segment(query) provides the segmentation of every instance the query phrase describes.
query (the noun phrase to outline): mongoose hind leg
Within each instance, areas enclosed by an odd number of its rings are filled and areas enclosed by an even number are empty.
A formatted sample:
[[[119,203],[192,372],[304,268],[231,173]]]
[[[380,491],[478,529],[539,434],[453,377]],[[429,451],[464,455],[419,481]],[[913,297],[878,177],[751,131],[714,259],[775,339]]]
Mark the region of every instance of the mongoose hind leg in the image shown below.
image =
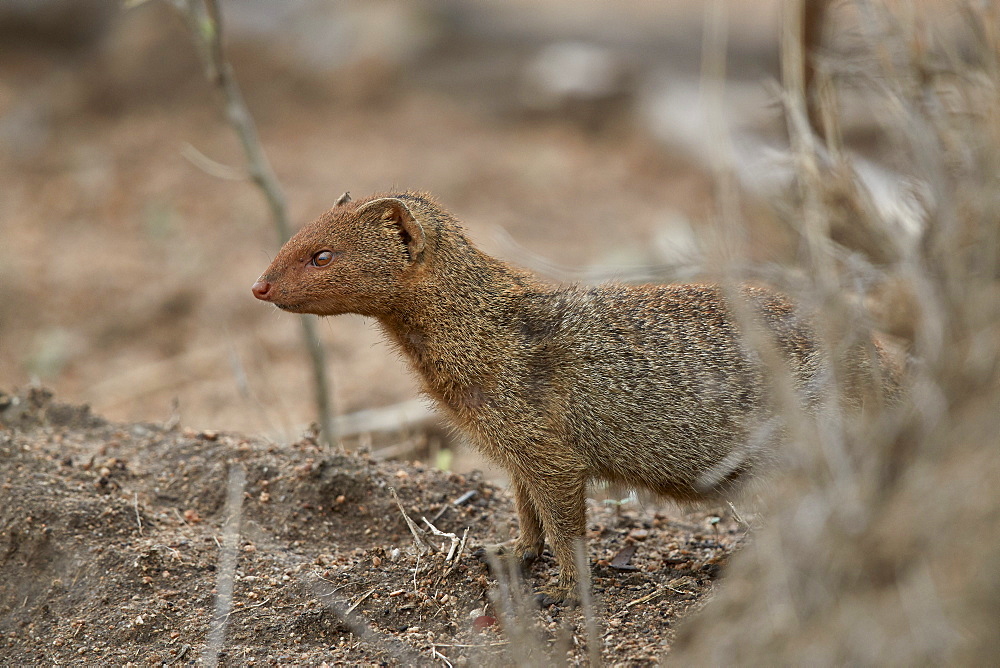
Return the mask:
[[[486,561],[490,553],[500,557],[526,575],[532,564],[540,557],[544,547],[544,536],[541,518],[527,488],[514,479],[512,483],[519,523],[519,533],[517,539],[511,542],[494,545],[477,550],[476,556],[482,560]],[[492,569],[498,564],[490,563]]]

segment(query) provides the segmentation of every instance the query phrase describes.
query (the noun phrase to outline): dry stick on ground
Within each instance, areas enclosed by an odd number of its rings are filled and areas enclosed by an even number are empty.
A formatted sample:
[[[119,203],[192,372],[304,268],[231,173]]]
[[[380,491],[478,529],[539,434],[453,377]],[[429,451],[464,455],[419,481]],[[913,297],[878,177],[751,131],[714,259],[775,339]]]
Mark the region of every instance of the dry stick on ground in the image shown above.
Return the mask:
[[[451,563],[453,559],[460,558],[460,553],[456,554],[456,551],[462,542],[455,533],[444,532],[440,530],[424,517],[421,517],[422,521],[428,526],[433,535],[440,537],[449,539],[450,543],[450,547],[445,558],[445,563]],[[440,552],[445,551],[442,545]]]
[[[221,15],[216,0],[170,0],[182,13],[194,37],[207,77],[223,94],[227,116],[238,136],[247,159],[247,172],[264,194],[279,237],[279,246],[291,236],[285,197],[261,145],[256,128],[223,50]],[[330,446],[336,441],[330,404],[330,389],[325,367],[325,357],[312,316],[302,315],[300,321],[306,345],[309,351],[313,368],[317,414],[321,430],[321,438]]]
[[[335,431],[342,438],[371,433],[385,433],[411,430],[426,429],[440,422],[440,418],[424,399],[412,399],[384,407],[364,410],[338,416],[334,421]],[[373,454],[378,458],[382,458],[384,454],[381,450]]]
[[[407,514],[394,488],[389,486],[390,492],[414,538],[414,542],[418,551],[418,555],[425,553],[433,553],[438,550],[423,536],[423,532]]]

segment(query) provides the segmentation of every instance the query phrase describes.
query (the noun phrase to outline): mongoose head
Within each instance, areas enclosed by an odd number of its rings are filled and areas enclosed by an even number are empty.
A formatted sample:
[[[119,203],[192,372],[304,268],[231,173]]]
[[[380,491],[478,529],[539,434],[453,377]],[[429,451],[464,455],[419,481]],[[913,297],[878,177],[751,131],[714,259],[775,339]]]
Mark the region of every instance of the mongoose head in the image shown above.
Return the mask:
[[[334,207],[304,227],[287,242],[251,289],[259,300],[272,303],[285,311],[323,315],[354,313],[377,317],[388,310],[399,299],[404,285],[410,281],[422,264],[426,241],[424,228],[415,218],[403,197],[373,197],[353,203],[345,193]]]

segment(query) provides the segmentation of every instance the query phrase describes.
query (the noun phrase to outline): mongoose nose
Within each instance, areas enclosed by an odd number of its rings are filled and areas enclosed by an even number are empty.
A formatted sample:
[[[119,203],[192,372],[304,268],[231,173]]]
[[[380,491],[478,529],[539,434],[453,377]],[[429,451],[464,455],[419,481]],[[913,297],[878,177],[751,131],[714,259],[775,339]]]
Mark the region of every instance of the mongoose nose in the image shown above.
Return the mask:
[[[269,300],[271,287],[272,287],[269,281],[263,280],[258,280],[252,287],[252,291],[255,297],[261,300]]]

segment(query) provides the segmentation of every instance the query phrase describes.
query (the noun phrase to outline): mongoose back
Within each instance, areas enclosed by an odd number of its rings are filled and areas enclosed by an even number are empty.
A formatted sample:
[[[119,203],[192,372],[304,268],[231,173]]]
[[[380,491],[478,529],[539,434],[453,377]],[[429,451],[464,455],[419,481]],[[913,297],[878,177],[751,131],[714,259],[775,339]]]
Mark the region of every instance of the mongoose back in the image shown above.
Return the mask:
[[[426,392],[479,449],[510,473],[521,528],[512,553],[525,564],[540,554],[546,538],[560,566],[558,583],[542,592],[550,600],[572,599],[577,578],[573,545],[584,538],[586,527],[585,491],[588,480],[601,479],[685,501],[716,499],[737,488],[769,453],[760,436],[769,424],[764,368],[741,340],[737,320],[720,288],[705,284],[631,286],[612,284],[590,287],[549,283],[484,253],[471,244],[457,220],[426,193],[405,192],[350,201],[348,197],[291,237],[253,287],[254,296],[289,312],[331,315],[354,313],[374,317],[421,377]],[[797,389],[805,396],[816,383],[819,366],[813,335],[787,299],[764,288],[745,286],[739,291],[788,363]]]

